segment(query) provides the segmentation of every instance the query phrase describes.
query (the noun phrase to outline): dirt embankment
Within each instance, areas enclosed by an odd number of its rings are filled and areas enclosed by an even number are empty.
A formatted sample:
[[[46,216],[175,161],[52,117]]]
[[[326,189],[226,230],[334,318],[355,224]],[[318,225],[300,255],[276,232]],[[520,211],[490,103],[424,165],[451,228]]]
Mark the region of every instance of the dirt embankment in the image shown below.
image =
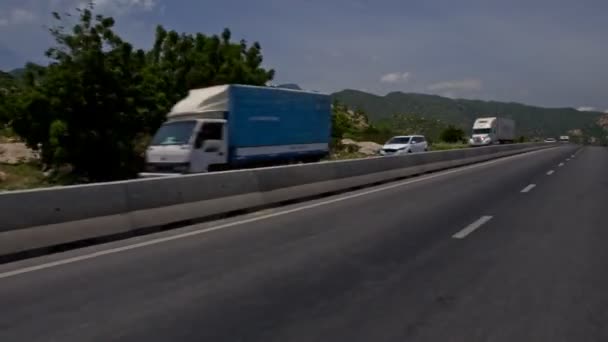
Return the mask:
[[[37,162],[39,158],[38,154],[34,151],[30,149],[23,143],[10,138],[0,137],[0,191],[37,187],[44,182],[44,176]]]
[[[6,143],[0,143],[0,163],[3,164],[15,165],[17,164],[31,162],[37,160],[38,156],[36,152],[28,148],[25,143],[17,142],[8,142]]]
[[[370,156],[377,154],[382,145],[378,144],[374,142],[362,141],[364,142],[358,142],[351,139],[342,139],[340,144],[347,146],[351,146],[359,153],[363,155]]]

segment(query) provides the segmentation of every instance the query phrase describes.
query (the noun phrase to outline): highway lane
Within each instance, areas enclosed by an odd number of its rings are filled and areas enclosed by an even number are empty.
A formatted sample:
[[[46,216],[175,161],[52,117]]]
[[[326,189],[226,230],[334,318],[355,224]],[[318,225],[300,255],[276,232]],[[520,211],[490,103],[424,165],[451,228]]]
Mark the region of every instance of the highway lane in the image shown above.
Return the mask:
[[[604,170],[608,169],[608,150],[587,147],[567,162],[576,147],[566,146],[448,173],[343,200],[344,195],[317,202],[317,207],[304,204],[248,216],[253,218],[290,209],[295,211],[209,232],[0,279],[0,341],[136,341],[140,340],[287,341],[344,340],[421,341],[606,340],[606,297],[600,289],[606,288],[608,277],[603,276],[608,256],[604,244],[608,237],[603,210],[608,188]],[[156,238],[152,236],[0,267],[0,274],[23,267]],[[453,236],[483,216],[492,217],[463,238],[456,240]],[[168,233],[165,237],[198,230],[213,223]],[[531,184],[536,185],[527,192],[520,192]]]

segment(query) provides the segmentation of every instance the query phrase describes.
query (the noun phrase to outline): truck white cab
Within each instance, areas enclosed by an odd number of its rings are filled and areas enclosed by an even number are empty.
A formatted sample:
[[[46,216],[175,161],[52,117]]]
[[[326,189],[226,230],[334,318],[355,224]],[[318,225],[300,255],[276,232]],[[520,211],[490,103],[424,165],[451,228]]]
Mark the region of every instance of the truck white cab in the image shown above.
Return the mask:
[[[155,135],[146,152],[146,172],[165,174],[196,173],[208,171],[210,166],[227,164],[227,132],[225,119],[217,119],[217,117],[223,117],[224,113],[218,112],[199,113],[196,118],[188,117],[176,118],[164,124]]]
[[[468,143],[472,146],[481,146],[494,144],[511,143],[515,140],[515,124],[513,120],[505,118],[493,117],[488,117],[486,118],[480,118],[476,119],[473,126],[473,131]]]

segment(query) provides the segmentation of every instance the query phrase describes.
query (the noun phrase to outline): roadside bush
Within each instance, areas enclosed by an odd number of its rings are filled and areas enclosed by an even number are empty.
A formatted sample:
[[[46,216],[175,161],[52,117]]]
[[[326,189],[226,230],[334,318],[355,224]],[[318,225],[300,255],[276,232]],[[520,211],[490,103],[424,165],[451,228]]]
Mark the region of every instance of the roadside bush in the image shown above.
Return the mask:
[[[462,142],[464,139],[465,134],[464,130],[463,130],[452,125],[451,125],[441,132],[440,137],[441,140],[448,143],[453,143]]]
[[[94,5],[91,1],[88,7],[77,10],[77,15],[52,13],[58,23],[49,30],[56,43],[45,53],[50,62],[48,66],[28,65],[25,73],[23,90],[10,101],[16,105],[16,110],[6,110],[5,106],[0,106],[0,113],[14,113],[10,118],[13,130],[33,148],[41,147],[41,158],[44,163],[53,166],[72,165],[74,174],[92,181],[105,181],[133,177],[142,165],[143,144],[162,122],[172,103],[185,96],[189,89],[232,83],[263,85],[273,78],[274,71],[262,68],[261,46],[256,42],[250,45],[246,41],[232,42],[230,30],[226,29],[219,35],[207,36],[201,33],[181,34],[158,27],[153,48],[148,51],[136,49],[115,32],[113,18],[94,14]]]

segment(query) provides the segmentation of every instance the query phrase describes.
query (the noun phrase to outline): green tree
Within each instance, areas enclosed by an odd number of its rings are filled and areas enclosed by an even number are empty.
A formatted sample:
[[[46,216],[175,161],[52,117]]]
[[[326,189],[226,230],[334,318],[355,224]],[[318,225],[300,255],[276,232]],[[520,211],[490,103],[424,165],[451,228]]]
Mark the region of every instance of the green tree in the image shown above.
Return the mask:
[[[47,163],[57,165],[68,163],[72,165],[76,174],[97,181],[130,177],[137,169],[137,157],[132,153],[136,136],[145,122],[144,117],[155,109],[154,99],[145,92],[145,53],[141,50],[136,50],[113,31],[114,19],[100,15],[93,16],[92,3],[87,9],[78,10],[78,22],[68,31],[61,24],[66,22],[58,13],[53,14],[59,24],[49,30],[58,45],[49,49],[46,54],[53,62],[46,68],[28,66],[27,75],[28,83],[13,123],[14,129],[32,146],[42,145],[42,158]]]
[[[18,94],[19,89],[18,84],[14,77],[7,73],[0,71],[0,128],[3,128],[3,126],[8,125],[13,115],[14,111],[14,102],[13,100]]]
[[[336,139],[341,139],[346,133],[350,133],[353,129],[353,125],[350,118],[348,114],[348,108],[336,100],[332,104],[332,137]]]
[[[22,94],[14,101],[18,108],[11,116],[13,128],[32,147],[41,146],[41,156],[44,162],[51,165],[71,164],[75,174],[92,181],[102,181],[132,177],[141,167],[142,159],[136,150],[142,146],[141,140],[155,131],[162,122],[171,105],[186,95],[189,89],[227,83],[237,83],[262,85],[272,79],[275,71],[262,68],[261,46],[257,43],[248,46],[246,42],[230,43],[231,33],[227,28],[220,36],[213,36],[180,34],[157,27],[154,47],[148,52],[135,49],[114,32],[114,18],[94,14],[94,6],[91,2],[87,8],[77,10],[76,16],[52,14],[58,23],[49,31],[57,43],[45,53],[52,62],[46,67],[29,64],[26,69]]]
[[[274,70],[267,70],[262,67],[263,58],[261,54],[261,45],[255,41],[250,47],[244,39],[237,43],[231,43],[231,33],[229,29],[225,29],[220,36],[207,36],[201,33],[193,34],[179,34],[175,31],[167,31],[161,26],[157,26],[155,42],[152,50],[147,53],[150,70],[160,78],[159,82],[164,89],[164,96],[172,103],[185,96],[190,89],[232,83],[255,85],[264,85],[274,77]]]
[[[452,143],[454,143],[462,141],[465,135],[465,131],[452,125],[450,125],[442,131],[440,135],[440,139],[445,142]]]

